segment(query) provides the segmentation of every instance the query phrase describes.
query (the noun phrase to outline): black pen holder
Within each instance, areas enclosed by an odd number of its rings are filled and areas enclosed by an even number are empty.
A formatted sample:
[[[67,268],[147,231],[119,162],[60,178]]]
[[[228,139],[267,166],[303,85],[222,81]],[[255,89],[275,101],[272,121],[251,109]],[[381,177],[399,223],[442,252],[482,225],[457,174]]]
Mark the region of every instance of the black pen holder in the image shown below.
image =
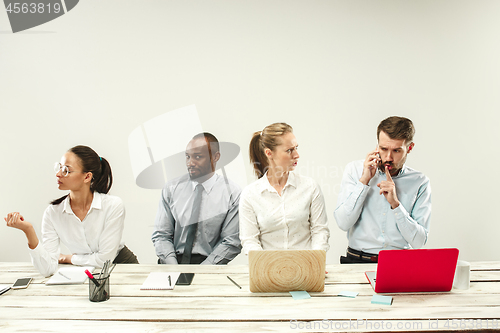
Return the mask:
[[[108,300],[110,297],[110,293],[109,276],[105,278],[95,278],[96,283],[98,284],[95,283],[91,280],[89,280],[89,300],[92,302],[100,302]]]

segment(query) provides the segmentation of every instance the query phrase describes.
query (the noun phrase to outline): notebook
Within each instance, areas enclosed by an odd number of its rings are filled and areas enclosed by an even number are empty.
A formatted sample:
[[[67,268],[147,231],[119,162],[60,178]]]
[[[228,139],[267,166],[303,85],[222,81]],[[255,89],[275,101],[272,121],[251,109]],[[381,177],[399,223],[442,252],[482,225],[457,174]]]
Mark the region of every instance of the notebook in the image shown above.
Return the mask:
[[[143,290],[170,290],[174,289],[174,287],[181,272],[151,272],[145,281],[142,285],[140,289]]]
[[[94,267],[90,266],[71,266],[69,267],[62,267],[44,284],[49,285],[54,285],[77,284],[83,284],[88,278],[84,270],[88,270],[93,273]]]
[[[365,272],[366,276],[376,293],[424,292],[437,292],[450,291],[452,287],[459,251],[457,248],[449,248],[445,249],[420,249],[398,250],[384,250],[380,251],[378,259],[377,270]]]
[[[325,275],[326,253],[324,250],[263,250],[261,251],[250,251],[248,255],[249,261],[249,283],[251,292],[281,292],[298,291],[319,292],[324,291]]]

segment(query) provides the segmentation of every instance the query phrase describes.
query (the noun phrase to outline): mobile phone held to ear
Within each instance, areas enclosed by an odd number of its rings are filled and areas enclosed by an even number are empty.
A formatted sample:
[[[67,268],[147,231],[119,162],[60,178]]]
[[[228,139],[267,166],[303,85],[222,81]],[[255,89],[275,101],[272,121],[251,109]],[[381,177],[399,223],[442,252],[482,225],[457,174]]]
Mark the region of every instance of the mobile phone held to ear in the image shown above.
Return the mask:
[[[14,289],[22,289],[27,288],[30,283],[31,283],[32,279],[33,278],[19,278],[14,284],[11,288]]]

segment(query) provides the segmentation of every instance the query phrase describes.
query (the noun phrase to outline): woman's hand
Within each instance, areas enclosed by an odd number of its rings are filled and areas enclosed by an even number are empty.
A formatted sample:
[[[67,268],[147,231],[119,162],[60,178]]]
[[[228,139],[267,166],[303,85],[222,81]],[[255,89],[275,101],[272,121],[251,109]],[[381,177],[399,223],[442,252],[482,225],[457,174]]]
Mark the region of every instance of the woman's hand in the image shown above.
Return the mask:
[[[35,249],[38,245],[39,241],[33,228],[32,224],[27,221],[25,221],[23,216],[18,212],[12,212],[7,215],[4,219],[6,221],[6,225],[9,227],[15,228],[23,231],[28,239],[28,245],[30,249]]]
[[[71,260],[72,256],[72,254],[67,255],[61,254],[60,253],[59,260],[59,264],[72,264]]]
[[[25,221],[23,216],[18,212],[13,212],[6,215],[8,216],[3,219],[7,222],[7,226],[15,228],[24,231],[25,233],[32,227],[31,223]]]

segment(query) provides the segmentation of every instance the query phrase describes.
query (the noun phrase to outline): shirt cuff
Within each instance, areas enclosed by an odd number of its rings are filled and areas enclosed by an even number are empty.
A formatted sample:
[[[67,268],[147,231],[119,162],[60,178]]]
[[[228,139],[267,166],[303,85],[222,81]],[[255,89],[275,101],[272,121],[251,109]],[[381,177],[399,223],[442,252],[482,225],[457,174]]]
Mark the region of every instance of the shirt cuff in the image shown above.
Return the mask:
[[[35,255],[39,256],[42,248],[41,242],[39,241],[37,245],[34,249],[29,248],[29,245],[28,248],[29,252],[31,255]]]
[[[255,245],[251,245],[253,246],[248,246],[243,249],[245,254],[248,255],[249,252],[252,251],[259,251],[263,250],[261,246]]]
[[[164,260],[160,259],[160,263],[162,264],[177,265],[178,265],[177,258],[174,256],[167,256]]]
[[[86,265],[86,259],[87,255],[72,255],[71,260],[71,262],[73,265],[82,266]],[[89,266],[93,266],[95,265],[91,265]]]
[[[394,209],[393,210],[393,211],[397,225],[400,230],[403,229],[408,230],[408,227],[406,223],[405,223],[409,214],[404,207],[400,204],[399,206]]]

